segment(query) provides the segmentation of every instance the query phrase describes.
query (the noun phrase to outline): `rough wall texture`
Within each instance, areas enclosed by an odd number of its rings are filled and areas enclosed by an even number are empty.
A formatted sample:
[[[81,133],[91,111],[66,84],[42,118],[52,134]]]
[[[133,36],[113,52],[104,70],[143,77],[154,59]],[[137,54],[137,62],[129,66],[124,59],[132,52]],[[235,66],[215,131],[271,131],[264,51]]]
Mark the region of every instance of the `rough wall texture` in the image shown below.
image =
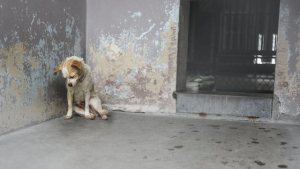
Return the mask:
[[[276,69],[275,86],[274,97],[274,118],[283,120],[294,119],[300,121],[300,83],[300,7],[300,0],[281,0],[279,21],[278,46],[277,58]]]
[[[66,111],[66,93],[63,79],[52,75],[54,69],[66,56],[75,55],[84,56],[85,40],[85,30],[86,2],[79,0],[49,0],[45,1],[35,0],[13,0],[15,1],[0,0],[0,100],[0,134],[47,120],[60,115]]]
[[[87,62],[91,65],[95,82],[95,89],[108,109],[141,112],[175,112],[175,101],[172,97],[172,92],[175,91],[176,81],[177,48],[178,34],[179,10],[179,0],[148,0],[144,1],[136,0],[124,0],[120,1],[116,0],[87,0]]]

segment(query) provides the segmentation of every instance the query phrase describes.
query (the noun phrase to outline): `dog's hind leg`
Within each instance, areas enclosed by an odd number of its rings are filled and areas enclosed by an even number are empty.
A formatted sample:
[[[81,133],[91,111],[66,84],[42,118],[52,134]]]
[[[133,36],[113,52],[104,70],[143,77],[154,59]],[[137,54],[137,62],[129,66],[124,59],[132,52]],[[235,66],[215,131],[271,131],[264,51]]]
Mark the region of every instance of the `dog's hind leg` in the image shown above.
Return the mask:
[[[102,108],[102,106],[100,98],[97,96],[93,96],[90,100],[89,105],[90,103],[90,107],[91,105],[93,109],[97,111],[102,118],[102,119],[106,120],[107,118],[108,111]]]
[[[79,115],[84,117],[85,115],[85,110],[77,106],[73,106],[73,110]],[[95,119],[95,115],[91,113],[91,117],[92,115],[91,120]]]

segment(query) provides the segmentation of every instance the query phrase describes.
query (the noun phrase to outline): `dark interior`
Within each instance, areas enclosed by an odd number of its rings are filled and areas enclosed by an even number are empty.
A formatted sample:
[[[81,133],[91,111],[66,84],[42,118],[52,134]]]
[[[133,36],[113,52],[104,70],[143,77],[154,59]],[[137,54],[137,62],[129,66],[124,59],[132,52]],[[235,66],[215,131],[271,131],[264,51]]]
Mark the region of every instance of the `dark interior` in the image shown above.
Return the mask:
[[[279,0],[192,0],[190,4],[189,35],[187,69],[187,91],[202,92],[229,92],[252,93],[273,93],[274,87],[274,78],[276,58],[279,8]]]

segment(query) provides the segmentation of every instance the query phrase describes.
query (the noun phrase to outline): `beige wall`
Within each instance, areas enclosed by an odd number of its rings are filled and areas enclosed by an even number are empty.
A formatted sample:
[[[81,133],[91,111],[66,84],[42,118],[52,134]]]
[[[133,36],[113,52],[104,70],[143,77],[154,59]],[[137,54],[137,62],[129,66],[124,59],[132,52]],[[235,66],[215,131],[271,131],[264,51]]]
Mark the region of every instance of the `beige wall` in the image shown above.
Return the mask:
[[[178,29],[179,13],[179,0],[153,0],[149,1],[131,0],[118,1],[96,0],[89,0],[87,3],[87,63],[92,66],[96,90],[104,102],[105,107],[112,110],[120,110],[138,112],[162,112],[175,113],[175,101],[172,97],[172,92],[175,91],[176,82]]]
[[[300,0],[281,0],[279,21],[278,46],[275,83],[273,118],[286,121],[291,120],[300,122],[300,56],[300,7]]]

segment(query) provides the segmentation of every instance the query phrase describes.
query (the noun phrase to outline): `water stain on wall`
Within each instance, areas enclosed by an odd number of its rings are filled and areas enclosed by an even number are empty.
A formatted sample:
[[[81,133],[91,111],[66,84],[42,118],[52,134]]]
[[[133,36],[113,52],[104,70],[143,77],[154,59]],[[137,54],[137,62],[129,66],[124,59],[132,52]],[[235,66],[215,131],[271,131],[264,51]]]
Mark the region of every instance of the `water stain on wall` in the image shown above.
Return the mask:
[[[300,10],[294,7],[300,5],[300,1],[294,0],[290,1],[286,0],[281,1],[280,9],[278,43],[278,48],[276,64],[275,90],[274,92],[275,98],[275,105],[278,110],[277,119],[281,114],[288,115],[294,117],[299,117],[300,113],[300,105],[299,107],[300,99],[300,50],[299,52],[300,44],[300,18],[299,14]]]
[[[95,11],[98,4],[93,1],[88,1],[88,15],[87,20],[94,24],[88,24],[87,61],[92,67],[93,74],[96,83],[95,88],[104,102],[104,106],[113,110],[120,110],[142,112],[175,112],[175,101],[172,96],[172,92],[175,91],[176,77],[178,28],[179,6],[179,1],[175,0],[170,0],[157,3],[156,1],[142,6],[136,5],[137,12],[130,11],[132,7],[124,8],[129,11],[123,11],[119,9],[113,10],[115,15],[117,13],[124,16],[119,22],[115,23],[111,21],[111,25],[127,25],[127,22],[132,22],[131,24],[114,31],[101,25],[101,22],[97,23],[93,20],[93,16],[89,17],[89,12],[93,13],[93,15],[102,16],[102,10]],[[112,4],[111,8],[118,8]]]
[[[84,3],[80,1],[67,1],[61,2],[56,0],[52,1],[43,2],[36,0],[30,1],[25,0],[21,1],[0,1],[1,8],[0,10],[1,14],[0,23],[1,27],[0,38],[0,128],[0,134],[20,128],[45,121],[55,117],[61,116],[66,110],[66,91],[63,79],[52,75],[54,69],[64,58],[75,54],[81,57],[84,53],[85,36],[84,38],[85,29],[84,25],[85,11]],[[78,7],[83,7],[82,11],[78,10]]]

